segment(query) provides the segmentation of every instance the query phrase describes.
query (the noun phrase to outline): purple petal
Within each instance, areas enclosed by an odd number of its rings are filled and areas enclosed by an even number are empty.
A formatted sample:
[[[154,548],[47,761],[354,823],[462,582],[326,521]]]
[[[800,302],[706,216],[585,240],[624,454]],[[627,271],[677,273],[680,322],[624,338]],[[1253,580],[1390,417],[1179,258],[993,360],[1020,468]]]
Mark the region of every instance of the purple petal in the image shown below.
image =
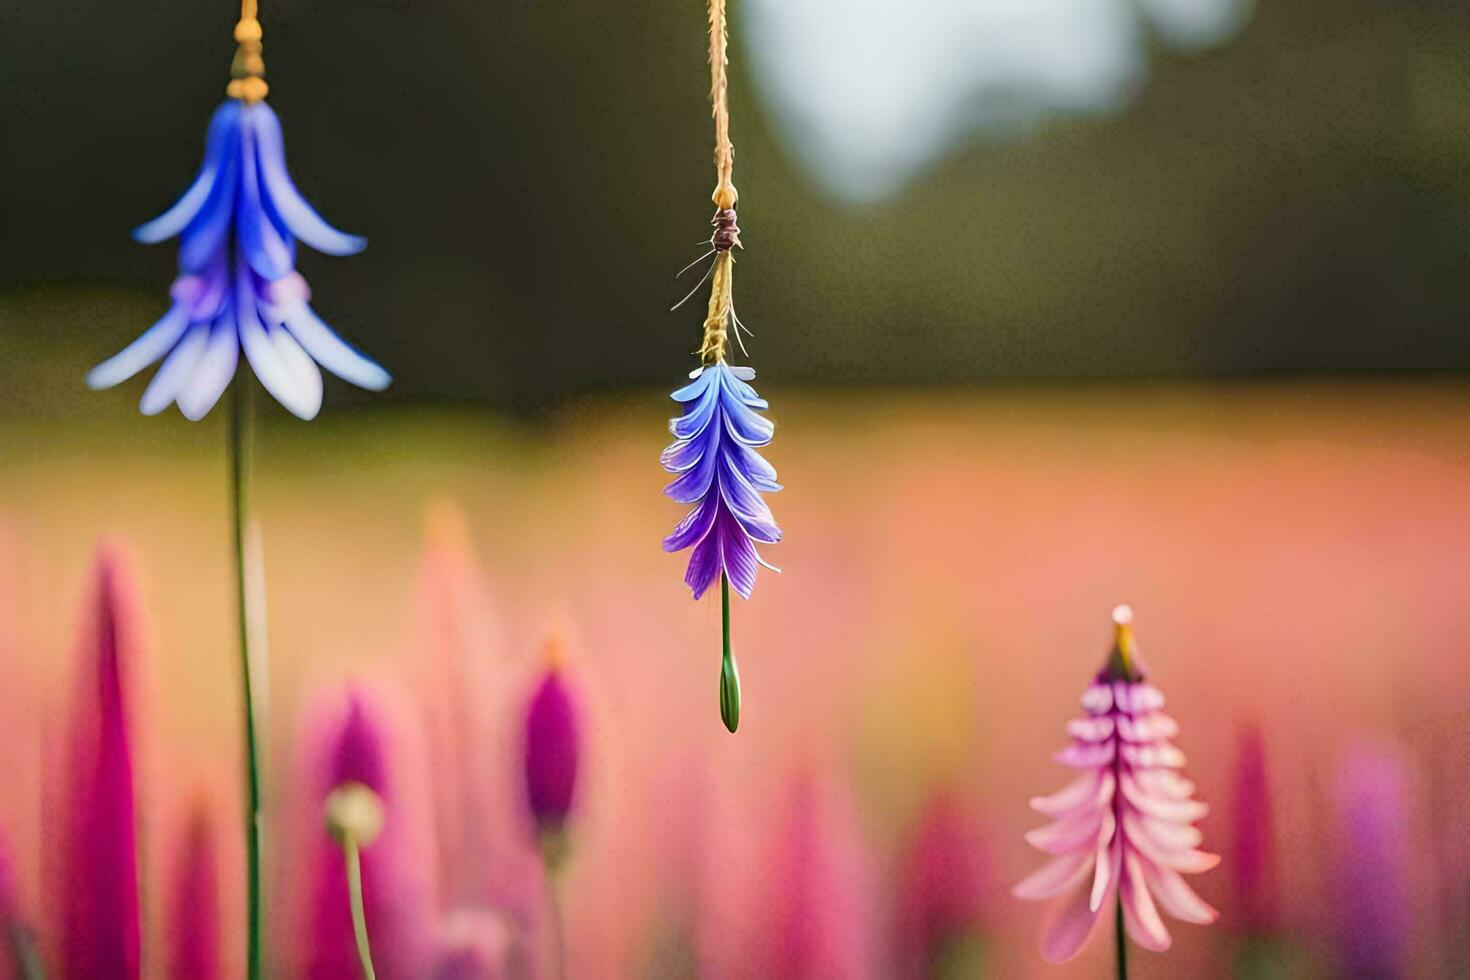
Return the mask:
[[[290,237],[282,235],[265,212],[261,196],[256,155],[254,151],[254,134],[246,128],[242,136],[240,191],[236,220],[238,247],[256,273],[266,280],[274,281],[292,273],[294,266],[294,246]]]

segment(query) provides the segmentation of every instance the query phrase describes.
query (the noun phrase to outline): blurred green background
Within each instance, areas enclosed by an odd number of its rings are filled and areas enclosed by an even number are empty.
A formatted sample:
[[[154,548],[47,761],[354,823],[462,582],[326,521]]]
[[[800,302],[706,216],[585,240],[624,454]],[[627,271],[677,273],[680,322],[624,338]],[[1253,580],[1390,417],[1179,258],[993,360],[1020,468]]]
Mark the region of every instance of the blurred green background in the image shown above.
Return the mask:
[[[1042,115],[1020,126],[984,126],[997,97],[988,87],[950,94],[957,135],[918,172],[885,193],[856,199],[833,186],[800,118],[784,117],[776,82],[752,74],[780,55],[771,3],[733,3],[733,114],[744,243],[736,290],[762,375],[790,381],[951,381],[998,377],[1470,368],[1470,101],[1470,23],[1460,2],[1362,0],[1261,0],[1232,36],[1198,50],[1164,43],[1152,21],[1138,21],[1147,74],[1114,106]],[[684,291],[672,278],[706,234],[712,181],[702,3],[281,2],[264,4],[268,74],[297,182],[329,219],[372,240],[368,252],[349,261],[307,256],[300,262],[326,319],[395,372],[389,400],[476,400],[506,412],[539,412],[572,392],[675,381],[689,365],[701,311],[665,312]],[[119,348],[163,311],[175,250],[132,244],[126,231],[168,205],[197,167],[206,117],[222,96],[231,50],[232,3],[56,1],[9,3],[0,14],[0,226],[0,412],[69,414],[81,405],[83,369]],[[806,49],[817,68],[869,53]],[[328,401],[366,398],[337,384]],[[872,69],[905,72],[901,58]]]

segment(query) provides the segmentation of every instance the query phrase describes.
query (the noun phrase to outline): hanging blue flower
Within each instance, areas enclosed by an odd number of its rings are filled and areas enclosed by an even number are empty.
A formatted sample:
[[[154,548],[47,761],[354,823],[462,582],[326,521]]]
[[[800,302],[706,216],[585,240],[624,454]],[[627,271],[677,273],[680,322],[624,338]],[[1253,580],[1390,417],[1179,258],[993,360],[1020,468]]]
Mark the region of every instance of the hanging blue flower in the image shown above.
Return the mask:
[[[179,275],[171,287],[172,306],[157,323],[124,350],[91,370],[86,381],[94,390],[114,387],[162,358],[163,362],[142,396],[140,410],[154,416],[176,402],[184,416],[197,421],[213,408],[234,376],[241,349],[262,385],[287,409],[303,419],[315,418],[322,404],[321,367],[360,387],[381,391],[391,380],[383,368],[344,341],[311,309],[309,286],[295,270],[296,240],[329,255],[351,255],[366,247],[366,239],[340,232],[327,223],[297,190],[287,170],[281,126],[275,112],[260,98],[231,97],[215,111],[208,130],[204,161],[193,183],[168,211],[134,231],[135,240],[153,245],[179,235]]]
[[[755,543],[775,544],[783,535],[762,495],[781,490],[775,469],[757,450],[770,444],[775,425],[760,413],[769,407],[749,383],[756,375],[750,367],[731,367],[722,360],[692,372],[692,382],[673,393],[672,398],[684,405],[684,414],[670,421],[670,429],[677,440],[660,455],[664,468],[677,476],[664,491],[677,502],[696,505],[663,542],[664,551],[674,552],[693,547],[684,580],[697,600],[723,573],[738,594],[750,599],[759,565],[770,567],[758,554]]]

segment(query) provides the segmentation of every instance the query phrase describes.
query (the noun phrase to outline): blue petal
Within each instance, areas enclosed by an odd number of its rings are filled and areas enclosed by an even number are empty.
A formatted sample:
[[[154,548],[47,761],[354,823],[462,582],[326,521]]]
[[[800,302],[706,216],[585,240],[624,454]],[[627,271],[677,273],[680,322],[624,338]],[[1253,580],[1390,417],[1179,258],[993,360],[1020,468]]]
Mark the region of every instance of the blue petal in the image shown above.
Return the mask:
[[[158,243],[179,234],[196,216],[208,200],[225,163],[231,146],[230,131],[237,123],[240,106],[239,100],[229,99],[214,112],[207,132],[204,160],[193,183],[168,210],[154,219],[136,228],[132,233],[135,240],[149,244]]]
[[[723,558],[721,552],[721,536],[717,533],[707,534],[691,554],[685,576],[685,584],[692,590],[694,599],[698,600],[718,577],[723,569]]]
[[[162,357],[172,349],[189,325],[188,315],[180,306],[174,306],[156,323],[120,352],[93,368],[86,378],[87,385],[94,390],[109,388],[130,378]]]
[[[205,205],[182,232],[179,255],[179,268],[188,273],[200,273],[213,262],[220,261],[227,242],[227,235],[232,224],[239,190],[239,173],[238,134],[232,130],[224,137],[230,145],[218,178]]]
[[[702,437],[703,449],[697,464],[688,469],[667,485],[664,493],[679,503],[691,503],[701,498],[707,493],[714,478],[719,456],[719,429],[715,427],[708,430],[708,436],[713,438]]]
[[[271,395],[292,413],[304,418],[314,417],[311,392],[303,387],[302,381],[284,360],[259,318],[254,292],[249,280],[248,270],[241,269],[237,274],[237,327],[241,345],[256,376]]]
[[[223,317],[214,324],[207,348],[193,370],[187,383],[179,393],[177,399],[181,414],[193,421],[199,421],[214,407],[234,376],[239,357],[239,344],[234,323]]]
[[[747,445],[756,447],[765,446],[771,441],[774,430],[774,423],[750,409],[732,400],[722,399],[722,408],[727,430],[733,438]]]
[[[266,214],[263,207],[253,143],[253,134],[247,129],[242,138],[240,197],[237,209],[236,223],[239,247],[256,273],[269,282],[279,279],[294,271],[295,245],[290,238],[282,235]]]
[[[692,381],[671,394],[671,399],[680,402],[688,402],[703,397],[711,386],[716,383],[716,375],[714,371],[701,369],[695,375]]]
[[[698,401],[686,403],[684,415],[670,420],[669,427],[672,434],[678,439],[693,439],[705,430],[717,413],[717,386],[711,385]]]
[[[200,323],[193,325],[171,352],[145,391],[140,402],[140,411],[145,415],[156,415],[173,403],[182,389],[187,383],[206,348],[209,336],[209,325]]]
[[[389,373],[374,361],[343,340],[315,314],[308,304],[303,303],[282,312],[285,326],[310,356],[324,368],[346,381],[372,391],[382,391],[392,382]]]
[[[745,532],[758,541],[774,544],[781,540],[782,534],[768,505],[739,472],[729,465],[728,459],[723,459],[719,473],[719,481],[721,496],[732,514]]]
[[[257,156],[267,206],[294,236],[320,252],[332,255],[349,255],[362,251],[367,243],[365,238],[344,233],[329,225],[298,191],[290,177],[285,161],[282,131],[278,118],[266,103],[258,103],[247,110],[249,123],[255,135]]]
[[[719,522],[716,530],[720,541],[724,570],[728,576],[730,585],[739,595],[748,600],[752,594],[757,572],[758,560],[754,545],[733,520],[727,518]]]
[[[765,493],[776,492],[784,489],[778,481],[775,468],[758,452],[754,448],[733,440],[728,440],[721,445],[730,460],[749,481],[756,490]]]
[[[675,474],[685,472],[699,462],[704,453],[705,444],[703,439],[694,439],[677,441],[665,449],[660,456],[660,462],[667,471]]]

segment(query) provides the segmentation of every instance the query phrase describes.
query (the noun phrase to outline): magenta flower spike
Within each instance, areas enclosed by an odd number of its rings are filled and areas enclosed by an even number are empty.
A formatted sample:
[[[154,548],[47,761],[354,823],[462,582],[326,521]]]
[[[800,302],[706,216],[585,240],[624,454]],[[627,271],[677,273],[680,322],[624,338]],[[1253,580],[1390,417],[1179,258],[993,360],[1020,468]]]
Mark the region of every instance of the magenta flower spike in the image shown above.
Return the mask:
[[[77,980],[138,978],[140,969],[140,904],[134,759],[129,688],[137,653],[134,646],[131,585],[121,557],[105,547],[94,564],[94,584],[86,609],[72,717],[63,852],[63,975]]]
[[[571,812],[576,793],[580,751],[579,723],[576,708],[563,676],[554,644],[549,663],[529,702],[525,719],[524,742],[524,770],[528,808],[540,834],[560,834]]]
[[[409,714],[364,690],[352,688],[345,698],[332,698],[316,707],[303,727],[302,750],[309,755],[292,809],[300,821],[299,853],[288,876],[290,890],[302,893],[290,917],[299,921],[297,970],[315,980],[357,980],[361,975],[345,849],[333,836],[331,803],[345,787],[373,799],[381,831],[363,839],[360,854],[362,906],[377,973],[385,978],[417,976],[432,955],[433,935],[432,909],[436,893],[427,785],[414,781],[424,777],[424,759],[415,749]]]
[[[187,823],[174,869],[172,890],[168,898],[170,909],[167,931],[168,976],[182,980],[215,980],[223,975],[220,960],[221,933],[219,887],[216,847],[207,809],[202,805],[195,808]]]
[[[859,980],[877,975],[872,940],[875,930],[872,882],[856,813],[841,786],[806,773],[799,778],[783,826],[777,833],[764,895],[767,916],[764,935],[751,945],[751,952],[770,958],[750,975],[800,980],[820,980],[837,977]]]
[[[982,918],[984,879],[981,845],[972,820],[958,799],[947,792],[935,796],[927,805],[904,855],[902,875],[899,885],[898,956],[901,976],[918,978],[973,973],[960,964],[977,954],[972,945],[978,941]]]
[[[1335,784],[1335,808],[1339,825],[1335,912],[1336,940],[1339,975],[1349,977],[1397,978],[1409,976],[1414,939],[1414,918],[1410,863],[1410,824],[1409,775],[1401,755],[1380,746],[1363,745],[1349,749],[1340,763]]]
[[[1273,813],[1264,741],[1259,728],[1251,726],[1242,729],[1238,737],[1233,771],[1232,824],[1233,837],[1229,865],[1236,913],[1233,927],[1245,936],[1262,937],[1276,932],[1279,926],[1279,898],[1272,837]]]
[[[1017,897],[1030,900],[1057,899],[1042,937],[1042,957],[1060,964],[1081,952],[1103,912],[1115,905],[1128,936],[1145,949],[1163,952],[1173,941],[1159,910],[1180,921],[1206,925],[1215,921],[1219,913],[1199,897],[1181,876],[1213,869],[1220,857],[1197,849],[1203,837],[1193,824],[1207,814],[1208,806],[1193,799],[1194,784],[1180,774],[1186,757],[1171,741],[1179,725],[1162,711],[1164,695],[1145,680],[1133,638],[1131,609],[1120,605],[1113,613],[1117,637],[1111,657],[1082,697],[1083,716],[1068,723],[1071,744],[1055,755],[1056,762],[1081,771],[1077,778],[1053,795],[1031,799],[1030,806],[1053,822],[1026,835],[1027,842],[1054,857],[1012,890]]]

